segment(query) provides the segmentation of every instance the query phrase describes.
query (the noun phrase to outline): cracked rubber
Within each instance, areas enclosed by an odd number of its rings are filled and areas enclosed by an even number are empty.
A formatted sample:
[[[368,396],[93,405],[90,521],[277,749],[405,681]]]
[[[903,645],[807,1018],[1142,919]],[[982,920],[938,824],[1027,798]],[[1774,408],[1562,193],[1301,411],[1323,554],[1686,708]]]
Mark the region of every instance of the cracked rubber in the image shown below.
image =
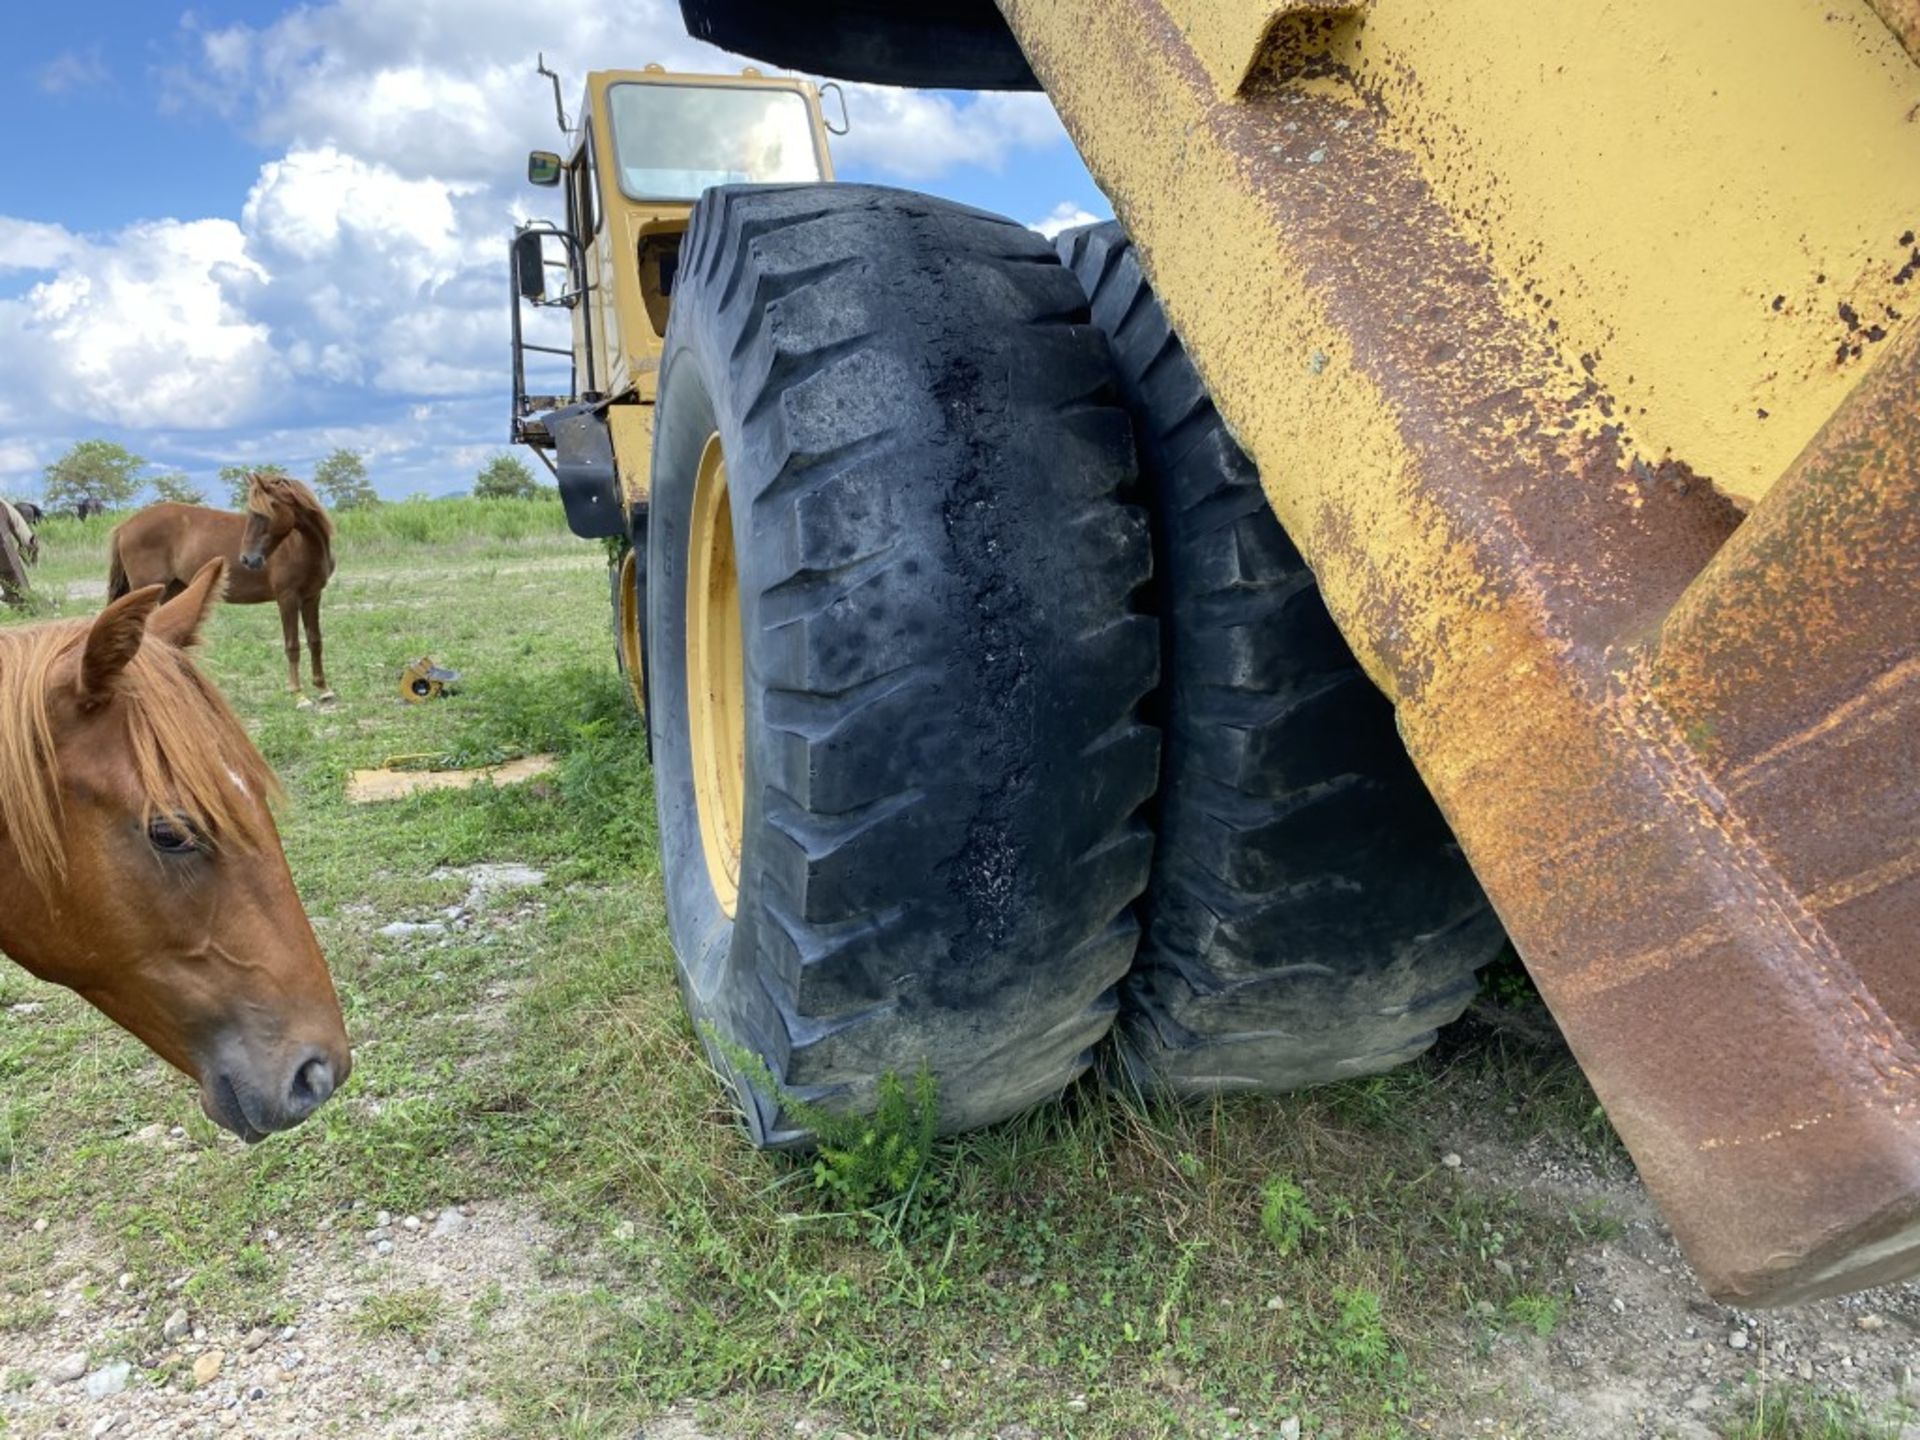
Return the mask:
[[[870,1108],[881,1076],[932,1070],[946,1131],[986,1124],[1055,1094],[1082,1072],[1110,1026],[1139,935],[1132,907],[1147,881],[1153,839],[1139,812],[1156,783],[1158,734],[1137,715],[1157,676],[1158,624],[1133,604],[1152,564],[1146,514],[1128,498],[1135,479],[1131,422],[1116,393],[1106,337],[1088,325],[1085,296],[1042,237],[1003,218],[904,191],[841,185],[713,188],[693,212],[663,356],[652,479],[648,637],[654,753],[669,920],[685,999],[716,1066],[731,1079],[756,1142],[804,1144],[805,1130],[737,1070],[742,1052],[761,1057],[786,1094],[837,1108]],[[725,448],[746,642],[746,796],[737,916],[722,913],[703,859],[689,755],[685,625],[688,523],[697,458],[715,431]]]
[[[1122,1052],[1139,1080],[1173,1092],[1281,1091],[1383,1070],[1420,1054],[1474,997],[1476,969],[1499,953],[1504,934],[1447,826],[1398,740],[1391,706],[1363,674],[1326,611],[1312,576],[1269,508],[1255,468],[1231,437],[1152,293],[1120,225],[1111,222],[1062,235],[1058,249],[1089,295],[1093,322],[1111,338],[1122,391],[1134,415],[1144,493],[1155,525],[1156,604],[1162,618],[1162,771],[1157,810],[1158,843],[1137,962],[1123,989]]]

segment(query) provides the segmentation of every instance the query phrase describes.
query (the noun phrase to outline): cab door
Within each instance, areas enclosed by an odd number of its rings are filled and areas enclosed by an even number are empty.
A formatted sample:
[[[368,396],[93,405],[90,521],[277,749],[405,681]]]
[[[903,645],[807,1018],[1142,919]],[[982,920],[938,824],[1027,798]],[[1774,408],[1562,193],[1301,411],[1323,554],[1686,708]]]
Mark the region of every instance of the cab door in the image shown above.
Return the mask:
[[[569,227],[578,240],[584,273],[582,298],[574,313],[575,352],[584,359],[581,391],[604,395],[613,393],[621,382],[615,377],[613,359],[619,355],[616,313],[612,294],[608,230],[599,192],[593,129],[590,121],[586,124],[583,142],[574,156],[568,175]]]

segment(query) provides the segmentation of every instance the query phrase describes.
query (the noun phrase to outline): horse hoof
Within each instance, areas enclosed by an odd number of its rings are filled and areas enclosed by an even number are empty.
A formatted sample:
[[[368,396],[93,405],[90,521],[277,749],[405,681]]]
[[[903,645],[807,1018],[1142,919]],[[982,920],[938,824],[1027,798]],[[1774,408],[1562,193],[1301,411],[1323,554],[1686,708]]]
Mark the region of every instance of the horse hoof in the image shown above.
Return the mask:
[[[329,689],[319,693],[317,697],[317,703],[323,706],[330,706],[336,703],[338,698],[336,693]]]
[[[301,709],[313,708],[314,704],[313,699],[305,695],[300,695],[295,698],[296,708]]]

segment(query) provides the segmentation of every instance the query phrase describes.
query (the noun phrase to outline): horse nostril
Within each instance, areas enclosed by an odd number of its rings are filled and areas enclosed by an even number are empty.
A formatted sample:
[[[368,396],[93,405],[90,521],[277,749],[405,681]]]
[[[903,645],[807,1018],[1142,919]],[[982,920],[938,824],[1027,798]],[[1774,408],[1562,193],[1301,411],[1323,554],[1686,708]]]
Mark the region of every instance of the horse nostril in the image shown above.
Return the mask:
[[[336,1086],[336,1080],[331,1063],[325,1057],[314,1057],[306,1061],[296,1070],[291,1083],[288,1099],[290,1113],[300,1118],[309,1115],[330,1097]]]

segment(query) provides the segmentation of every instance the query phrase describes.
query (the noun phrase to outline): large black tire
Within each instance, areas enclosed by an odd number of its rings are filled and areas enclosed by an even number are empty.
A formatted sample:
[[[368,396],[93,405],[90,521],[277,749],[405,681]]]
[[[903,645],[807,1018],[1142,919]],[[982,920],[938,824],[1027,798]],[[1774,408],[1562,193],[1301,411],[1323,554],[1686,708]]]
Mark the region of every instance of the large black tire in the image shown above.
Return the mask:
[[[919,195],[859,185],[711,189],[693,213],[663,355],[652,481],[648,644],[651,716],[669,921],[686,1001],[717,1067],[731,1076],[757,1142],[803,1143],[804,1128],[740,1072],[743,1053],[760,1057],[788,1095],[841,1108],[870,1107],[880,1077],[932,1071],[945,1130],[987,1123],[1061,1091],[1110,1028],[1139,933],[1131,907],[1147,882],[1152,836],[1138,813],[1157,779],[1157,733],[1136,715],[1157,674],[1157,624],[1132,604],[1151,571],[1146,515],[1124,497],[1135,480],[1130,420],[1115,395],[1106,339],[1088,325],[1085,297],[1044,239],[1005,219]],[[713,434],[724,450],[744,652],[744,798],[736,906],[729,916],[703,851],[689,721],[689,553],[695,471]]]
[[[1499,951],[1504,935],[1448,828],[1398,740],[1391,706],[1368,680],[1338,634],[1308,569],[1269,509],[1255,468],[1231,437],[1149,287],[1121,227],[1114,221],[1061,236],[1060,251],[1089,294],[1093,321],[1111,338],[1123,393],[1134,415],[1143,485],[1155,528],[1157,602],[1162,624],[1162,759],[1157,846],[1141,951],[1124,989],[1123,1052],[1142,1079],[1179,1093],[1288,1089],[1379,1071],[1418,1055],[1475,995],[1474,971]]]

